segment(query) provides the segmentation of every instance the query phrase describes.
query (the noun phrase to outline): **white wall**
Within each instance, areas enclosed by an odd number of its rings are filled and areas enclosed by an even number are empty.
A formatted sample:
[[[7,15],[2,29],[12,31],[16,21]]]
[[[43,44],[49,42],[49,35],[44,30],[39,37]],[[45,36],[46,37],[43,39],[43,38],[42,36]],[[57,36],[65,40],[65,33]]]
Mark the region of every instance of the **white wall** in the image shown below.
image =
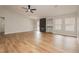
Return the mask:
[[[34,31],[39,31],[40,29],[40,19],[36,19],[35,21],[34,19]],[[38,23],[39,23],[39,24],[38,25]]]
[[[33,31],[33,20],[32,19],[25,16],[17,13],[13,11],[6,8],[2,8],[1,6],[0,11],[0,16],[6,17],[5,18],[5,34],[14,33],[18,32],[22,32]]]
[[[78,12],[77,17],[77,37],[79,41],[79,9],[78,7],[78,11],[77,14]]]
[[[79,8],[78,6],[77,17],[77,36],[78,48],[77,46],[79,52]]]

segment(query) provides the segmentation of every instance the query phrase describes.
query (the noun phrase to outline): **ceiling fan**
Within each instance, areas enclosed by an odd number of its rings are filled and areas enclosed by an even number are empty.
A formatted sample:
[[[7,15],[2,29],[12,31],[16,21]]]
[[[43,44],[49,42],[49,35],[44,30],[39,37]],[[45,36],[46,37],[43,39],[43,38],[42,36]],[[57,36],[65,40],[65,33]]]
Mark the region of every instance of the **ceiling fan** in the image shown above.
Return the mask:
[[[35,13],[33,11],[37,10],[35,9],[31,9],[31,6],[29,4],[27,7],[23,7],[23,9],[27,10],[24,12],[28,12]]]

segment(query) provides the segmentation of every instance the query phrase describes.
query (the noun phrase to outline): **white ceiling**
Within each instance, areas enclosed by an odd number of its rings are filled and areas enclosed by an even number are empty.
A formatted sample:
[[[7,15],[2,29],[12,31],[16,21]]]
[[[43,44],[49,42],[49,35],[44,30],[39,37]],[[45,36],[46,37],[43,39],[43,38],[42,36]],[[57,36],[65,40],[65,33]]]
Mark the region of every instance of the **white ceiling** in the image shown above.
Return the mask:
[[[28,13],[30,12],[26,13],[25,11],[26,10],[21,8],[26,6],[22,5],[10,5],[12,6],[8,5],[10,6],[5,6],[5,7],[15,11],[24,15],[28,15],[41,16],[50,16],[61,15],[75,12],[76,10],[77,12],[78,5],[31,5],[31,8],[36,8],[37,10],[33,12],[35,13]]]

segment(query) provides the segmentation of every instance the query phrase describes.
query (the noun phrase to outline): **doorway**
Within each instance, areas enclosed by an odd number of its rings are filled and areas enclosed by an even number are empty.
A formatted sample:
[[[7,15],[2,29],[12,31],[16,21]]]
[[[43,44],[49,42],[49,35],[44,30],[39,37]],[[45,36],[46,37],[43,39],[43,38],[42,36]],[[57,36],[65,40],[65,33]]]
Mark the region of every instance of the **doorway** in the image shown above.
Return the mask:
[[[40,21],[40,32],[46,32],[46,18],[41,18]]]

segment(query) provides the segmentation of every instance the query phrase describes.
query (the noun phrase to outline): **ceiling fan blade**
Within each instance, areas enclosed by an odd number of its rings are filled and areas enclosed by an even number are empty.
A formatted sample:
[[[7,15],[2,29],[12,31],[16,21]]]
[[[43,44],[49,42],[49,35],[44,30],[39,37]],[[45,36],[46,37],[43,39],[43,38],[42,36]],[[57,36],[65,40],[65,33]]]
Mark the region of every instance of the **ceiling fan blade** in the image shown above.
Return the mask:
[[[30,9],[30,5],[28,5],[28,9]]]
[[[34,13],[32,12],[34,11],[30,10],[31,13]]]
[[[35,9],[30,9],[33,10],[37,10]]]

